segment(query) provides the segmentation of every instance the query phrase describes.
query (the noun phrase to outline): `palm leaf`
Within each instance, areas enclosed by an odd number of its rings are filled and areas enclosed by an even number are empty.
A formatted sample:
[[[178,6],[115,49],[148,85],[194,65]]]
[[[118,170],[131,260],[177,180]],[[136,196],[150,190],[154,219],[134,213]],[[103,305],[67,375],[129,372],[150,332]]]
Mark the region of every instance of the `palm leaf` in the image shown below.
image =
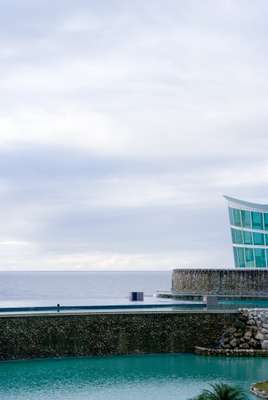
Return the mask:
[[[211,390],[207,389],[202,391],[200,395],[191,400],[246,400],[247,398],[246,394],[244,392],[241,388],[223,383],[217,383],[212,385],[211,386]]]

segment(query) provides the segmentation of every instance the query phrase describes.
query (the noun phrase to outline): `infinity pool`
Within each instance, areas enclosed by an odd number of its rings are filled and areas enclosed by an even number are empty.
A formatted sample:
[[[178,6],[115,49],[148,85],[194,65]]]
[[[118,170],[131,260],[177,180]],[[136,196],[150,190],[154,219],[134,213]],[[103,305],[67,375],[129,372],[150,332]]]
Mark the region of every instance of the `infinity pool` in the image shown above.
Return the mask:
[[[57,360],[25,361],[4,362],[0,363],[0,400],[124,400],[185,400],[189,399],[210,383],[221,381],[239,385],[248,390],[251,383],[260,380],[268,379],[268,358],[221,358],[205,357],[188,354],[178,354],[176,355],[155,355],[121,356],[98,358],[65,359]],[[255,398],[249,394],[250,399]]]
[[[28,304],[17,306],[13,303],[0,303],[0,314],[49,313],[55,313],[59,312],[63,313],[100,312],[130,312],[145,311],[158,312],[163,310],[168,311],[183,311],[201,310],[205,311],[207,308],[201,297],[199,300],[187,300],[183,299],[179,300],[156,298],[145,298],[145,301],[141,302],[132,302],[125,299],[118,300],[117,302],[105,301],[90,302],[86,305],[76,304],[61,304],[59,308],[55,305],[47,304]],[[268,308],[268,298],[264,299],[256,298],[257,299],[229,298],[224,299],[221,295],[218,300],[218,304],[212,308],[216,310],[237,310],[240,308]]]

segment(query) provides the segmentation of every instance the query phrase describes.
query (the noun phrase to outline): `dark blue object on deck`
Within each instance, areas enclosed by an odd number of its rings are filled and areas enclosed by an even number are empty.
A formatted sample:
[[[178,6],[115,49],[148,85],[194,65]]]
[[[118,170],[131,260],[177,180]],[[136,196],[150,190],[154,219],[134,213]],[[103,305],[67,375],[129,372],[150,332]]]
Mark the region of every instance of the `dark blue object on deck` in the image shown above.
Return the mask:
[[[144,301],[144,293],[142,292],[131,292],[130,295],[130,301]]]

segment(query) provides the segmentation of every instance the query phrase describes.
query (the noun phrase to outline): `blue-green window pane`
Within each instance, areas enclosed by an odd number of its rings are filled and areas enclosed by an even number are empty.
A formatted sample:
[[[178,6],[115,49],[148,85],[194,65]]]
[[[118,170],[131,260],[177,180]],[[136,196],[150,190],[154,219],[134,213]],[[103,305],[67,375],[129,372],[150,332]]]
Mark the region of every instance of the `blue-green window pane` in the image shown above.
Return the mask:
[[[253,232],[253,239],[254,245],[264,245],[264,234],[260,233]]]
[[[253,268],[255,267],[254,260],[254,256],[253,249],[251,248],[245,248],[245,263],[247,268]]]
[[[240,268],[245,268],[245,264],[244,249],[240,247],[234,247],[233,249],[234,253],[235,267]]]
[[[233,210],[234,209],[229,207],[229,214],[230,224],[233,225],[234,225]]]
[[[253,243],[252,236],[252,232],[247,231],[243,231],[243,240],[244,244],[247,244],[252,245]],[[267,238],[268,240],[268,237]]]
[[[265,236],[265,243],[267,247],[268,245],[268,234],[263,235]]]
[[[242,226],[246,228],[251,228],[251,216],[249,211],[241,210],[241,214]]]
[[[235,267],[238,268],[243,268],[245,267],[245,263],[244,256],[243,248],[238,247],[234,247],[233,249],[234,253]]]
[[[234,256],[235,266],[237,269],[239,266],[239,262],[238,258],[237,249],[236,247],[233,247]]]
[[[268,230],[268,213],[265,213],[264,216],[264,222],[265,230]]]
[[[233,209],[232,213],[233,215],[233,225],[237,226],[241,226],[241,219],[240,210],[236,209]]]
[[[244,252],[244,248],[239,247],[235,248],[237,249],[238,267],[241,268],[245,268],[245,261]]]
[[[243,244],[242,232],[241,230],[233,229],[232,227],[231,231],[232,235],[232,242],[235,244]]]
[[[262,213],[258,212],[251,212],[252,222],[252,228],[254,229],[258,229],[262,230],[263,228],[263,224]]]
[[[255,255],[255,260],[257,269],[258,268],[265,268],[266,266],[265,256],[265,252],[264,249],[256,248],[254,249]]]

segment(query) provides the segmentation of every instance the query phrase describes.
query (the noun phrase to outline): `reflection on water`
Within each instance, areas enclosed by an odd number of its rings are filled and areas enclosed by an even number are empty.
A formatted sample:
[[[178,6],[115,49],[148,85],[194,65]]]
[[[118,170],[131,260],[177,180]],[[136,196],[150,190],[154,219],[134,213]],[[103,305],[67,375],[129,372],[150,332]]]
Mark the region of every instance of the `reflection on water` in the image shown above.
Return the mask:
[[[267,379],[268,359],[264,358],[218,358],[197,356],[188,354],[180,354],[176,355],[159,355],[129,356],[94,358],[30,361],[8,362],[0,363],[0,400],[83,400],[87,399],[106,400],[140,399],[149,400],[187,400],[196,394],[209,383],[217,381],[223,381],[240,385],[247,389],[252,382]]]

